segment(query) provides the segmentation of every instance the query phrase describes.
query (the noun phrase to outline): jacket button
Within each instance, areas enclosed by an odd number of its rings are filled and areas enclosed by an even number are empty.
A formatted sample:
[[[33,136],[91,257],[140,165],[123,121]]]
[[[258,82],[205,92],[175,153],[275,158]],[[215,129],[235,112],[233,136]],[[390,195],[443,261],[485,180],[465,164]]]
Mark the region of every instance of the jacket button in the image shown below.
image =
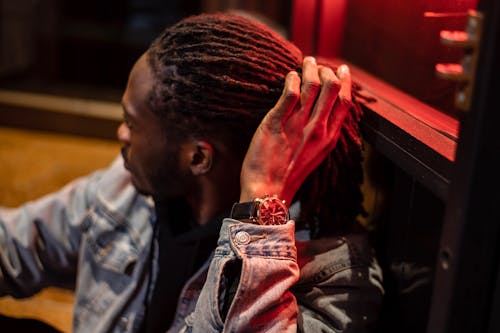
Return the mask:
[[[250,236],[247,232],[243,231],[240,231],[236,233],[235,237],[235,241],[240,244],[244,245],[250,243]]]
[[[127,317],[121,317],[119,321],[119,326],[121,330],[126,331],[128,327],[128,323],[129,321]]]

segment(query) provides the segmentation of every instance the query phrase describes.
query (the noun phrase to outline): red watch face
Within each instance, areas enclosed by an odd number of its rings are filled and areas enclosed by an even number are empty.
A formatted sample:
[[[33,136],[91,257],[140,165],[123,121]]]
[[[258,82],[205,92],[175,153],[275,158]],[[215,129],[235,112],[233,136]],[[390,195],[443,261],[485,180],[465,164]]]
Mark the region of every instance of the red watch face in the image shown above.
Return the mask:
[[[275,197],[268,197],[261,201],[258,210],[258,219],[261,225],[278,225],[287,223],[289,219],[288,209],[282,201]]]

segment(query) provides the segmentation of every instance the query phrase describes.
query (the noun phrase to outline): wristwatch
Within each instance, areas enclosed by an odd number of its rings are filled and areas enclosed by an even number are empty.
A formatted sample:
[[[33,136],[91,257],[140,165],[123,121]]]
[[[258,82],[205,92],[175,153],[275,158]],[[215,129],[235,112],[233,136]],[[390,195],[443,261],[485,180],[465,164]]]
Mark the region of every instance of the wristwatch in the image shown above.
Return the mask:
[[[250,202],[236,203],[233,206],[231,212],[230,217],[244,222],[254,223],[262,225],[279,225],[287,223],[289,219],[289,211],[284,201],[279,199],[277,195],[269,196],[267,195],[262,198],[257,198]]]

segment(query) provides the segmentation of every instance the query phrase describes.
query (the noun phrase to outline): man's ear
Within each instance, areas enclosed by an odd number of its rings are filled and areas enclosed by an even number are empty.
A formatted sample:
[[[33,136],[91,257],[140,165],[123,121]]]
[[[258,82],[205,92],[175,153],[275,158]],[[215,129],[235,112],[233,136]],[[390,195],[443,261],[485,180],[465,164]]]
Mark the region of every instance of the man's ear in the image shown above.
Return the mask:
[[[205,174],[211,170],[212,164],[214,156],[214,151],[213,146],[209,143],[205,141],[196,141],[195,144],[194,150],[192,151],[190,167],[193,175],[197,176]]]

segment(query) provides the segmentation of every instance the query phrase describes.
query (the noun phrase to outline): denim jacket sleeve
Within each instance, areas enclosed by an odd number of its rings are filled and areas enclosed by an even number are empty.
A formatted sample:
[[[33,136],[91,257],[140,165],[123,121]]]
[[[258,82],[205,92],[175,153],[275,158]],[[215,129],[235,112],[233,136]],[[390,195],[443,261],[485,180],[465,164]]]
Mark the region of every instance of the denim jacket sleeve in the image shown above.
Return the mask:
[[[208,275],[197,302],[194,313],[186,321],[188,325],[193,325],[186,331],[199,332],[241,332],[248,331],[271,332],[296,332],[297,308],[296,298],[290,291],[291,286],[298,280],[299,270],[296,259],[297,254],[294,239],[294,221],[289,221],[286,225],[274,226],[263,226],[245,223],[230,219],[225,219],[221,228],[219,241],[209,268]],[[224,278],[225,270],[232,265],[241,266],[241,272],[238,286],[227,312],[227,316],[223,319],[221,312],[224,295],[228,291],[224,284]]]
[[[186,326],[182,332],[233,332],[248,331],[271,332],[373,332],[377,321],[383,295],[382,274],[366,235],[356,234],[302,242],[295,242],[293,221],[281,226],[262,226],[226,219],[222,226],[218,246],[209,267],[208,274],[195,307],[195,311],[185,319]],[[224,296],[229,290],[224,278],[228,268],[235,265],[239,268],[240,280],[226,317],[222,313]]]
[[[298,251],[300,270],[300,279],[292,289],[299,305],[298,332],[352,332],[356,333],[373,332],[379,316],[384,292],[382,281],[382,272],[377,262],[367,234],[360,233],[296,243]]]
[[[78,179],[70,183],[57,192],[45,196],[37,200],[25,204],[17,208],[10,208],[0,207],[0,295],[10,295],[16,297],[27,297],[49,285],[69,288],[74,286],[77,263],[81,237],[80,226],[95,196],[96,185],[103,172],[97,172],[89,176]]]

